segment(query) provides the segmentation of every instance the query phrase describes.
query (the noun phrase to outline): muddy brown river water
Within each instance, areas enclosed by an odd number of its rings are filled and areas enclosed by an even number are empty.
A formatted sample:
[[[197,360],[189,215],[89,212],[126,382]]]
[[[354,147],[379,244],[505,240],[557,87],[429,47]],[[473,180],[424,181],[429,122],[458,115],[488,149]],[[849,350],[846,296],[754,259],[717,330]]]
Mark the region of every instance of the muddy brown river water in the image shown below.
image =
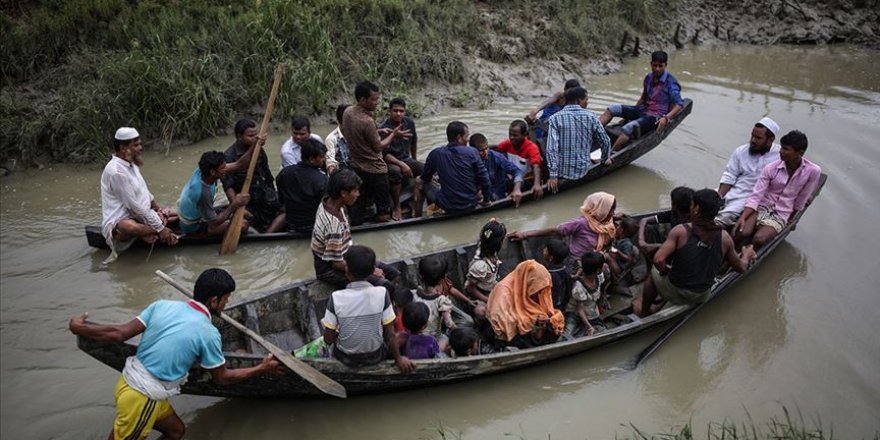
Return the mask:
[[[497,214],[511,230],[548,227],[575,215],[583,196],[599,189],[617,195],[619,212],[639,212],[668,206],[668,192],[677,185],[715,188],[731,150],[747,141],[752,125],[765,114],[774,118],[785,132],[798,128],[809,136],[808,156],[829,175],[828,183],[795,232],[752,274],[686,324],[646,364],[631,372],[620,367],[660,333],[653,331],[609,347],[529,369],[443,387],[342,400],[273,401],[179,396],[172,400],[193,439],[312,438],[404,439],[439,438],[438,428],[454,438],[605,438],[630,434],[629,422],[648,432],[665,431],[691,421],[699,434],[709,421],[753,419],[760,425],[786,407],[844,438],[873,437],[880,429],[880,341],[878,337],[880,272],[873,230],[880,220],[877,192],[880,188],[880,52],[844,46],[809,48],[779,46],[704,48],[674,52],[668,65],[695,104],[694,111],[663,144],[631,165],[586,187]],[[119,374],[77,350],[66,323],[72,315],[88,310],[92,319],[105,322],[126,322],[154,299],[179,297],[151,273],[157,268],[189,283],[206,267],[230,268],[238,281],[241,296],[312,275],[308,241],[242,244],[234,256],[218,256],[216,246],[154,250],[131,250],[110,266],[100,264],[108,253],[87,247],[82,226],[100,223],[99,165],[86,167],[54,166],[50,170],[18,172],[0,180],[0,435],[4,439],[64,439],[105,438],[114,417],[113,386]],[[392,259],[473,240],[485,218],[476,216],[422,227],[355,235],[356,242],[374,247],[381,258]],[[458,118],[496,142],[506,137],[507,124],[541,98],[527,97],[520,101],[497,101],[485,110],[453,109],[417,121],[422,155],[444,140],[445,124]],[[143,171],[153,193],[163,205],[175,202],[201,151],[227,148],[232,137],[220,137],[162,154],[148,153]],[[611,102],[636,100],[648,63],[641,59],[626,63],[618,74],[586,80],[591,93],[590,108],[598,112]],[[269,141],[270,164],[278,168],[278,151],[285,135],[277,132]],[[333,127],[318,124],[314,131],[325,136]]]

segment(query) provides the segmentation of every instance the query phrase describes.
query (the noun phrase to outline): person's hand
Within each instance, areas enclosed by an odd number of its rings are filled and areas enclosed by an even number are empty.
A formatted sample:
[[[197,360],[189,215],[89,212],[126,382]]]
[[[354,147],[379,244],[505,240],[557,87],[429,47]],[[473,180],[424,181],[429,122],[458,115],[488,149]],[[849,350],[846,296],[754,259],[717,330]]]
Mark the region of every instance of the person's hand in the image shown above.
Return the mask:
[[[88,316],[87,312],[77,317],[74,317],[69,320],[69,330],[74,334],[78,334],[79,329],[87,324],[84,323]]]
[[[543,195],[543,189],[541,185],[534,185],[532,191],[533,198],[534,200],[538,200],[542,199]]]
[[[511,198],[515,204],[515,208],[519,206],[522,198],[522,191],[518,188],[514,188],[510,195]]]
[[[387,136],[392,134],[394,130],[391,129],[386,127],[387,128],[379,128],[377,129],[378,133],[381,137],[387,137]]]
[[[747,245],[742,247],[741,256],[746,262],[747,266],[752,264],[757,257],[757,255],[753,245]]]
[[[377,267],[375,267],[373,272],[373,276],[374,275],[381,278],[385,278],[385,274],[383,270],[381,268]]]
[[[609,155],[609,157],[604,163],[604,165],[608,166],[612,165],[613,161],[613,160]]]
[[[740,233],[742,232],[744,228],[745,220],[744,216],[741,215],[737,221],[735,223],[731,231],[735,234]]]
[[[531,111],[524,117],[525,121],[529,124],[531,124],[535,122],[537,118],[536,119],[537,112],[533,111]]]
[[[398,129],[400,130],[396,130],[395,135],[398,139],[401,139],[408,140],[412,138],[412,134],[411,130],[403,129]]]
[[[249,211],[245,209],[245,212],[244,217],[249,220],[253,219],[253,214]]]
[[[333,175],[337,170],[337,166],[335,165],[328,165],[327,168],[327,174],[329,175]]]
[[[261,361],[260,366],[261,371],[265,374],[279,375],[283,373],[285,369],[279,361],[270,353]]]
[[[250,197],[249,193],[240,193],[235,196],[232,205],[237,208],[246,206],[249,202],[250,201]]]
[[[160,218],[163,224],[163,225],[167,225],[168,221],[169,216],[170,218],[171,211],[168,207],[163,207],[156,210],[156,211]]]
[[[558,193],[558,179],[556,178],[549,178],[547,182],[548,188],[553,194]]]
[[[656,127],[656,133],[661,133],[665,128],[668,123],[668,119],[666,116],[662,116],[657,122]]]
[[[411,360],[405,356],[401,356],[401,357],[395,360],[396,365],[399,370],[403,373],[409,373],[415,370],[415,366]]]
[[[406,164],[401,162],[400,166],[401,172],[404,177],[409,178],[413,178],[413,172],[411,168]]]
[[[257,144],[261,147],[263,147],[265,145],[267,138],[267,134],[257,135]]]
[[[170,246],[176,245],[178,241],[178,238],[169,227],[165,227],[158,233],[160,241]]]
[[[482,205],[483,207],[488,206],[492,203],[488,198],[484,197],[483,197],[479,203],[481,207]]]
[[[587,336],[591,336],[595,334],[596,330],[595,327],[590,326],[587,331]]]
[[[526,238],[525,234],[522,232],[518,231],[514,231],[509,233],[508,232],[507,238],[512,241],[520,241]]]

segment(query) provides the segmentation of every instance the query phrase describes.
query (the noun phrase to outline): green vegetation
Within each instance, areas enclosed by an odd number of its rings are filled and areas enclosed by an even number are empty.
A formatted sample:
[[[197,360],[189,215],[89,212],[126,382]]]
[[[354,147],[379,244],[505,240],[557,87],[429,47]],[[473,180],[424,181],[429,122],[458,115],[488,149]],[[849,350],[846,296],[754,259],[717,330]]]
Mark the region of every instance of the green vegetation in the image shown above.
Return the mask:
[[[517,46],[519,55],[548,59],[565,53],[585,59],[615,47],[624,31],[644,33],[659,25],[670,1],[630,0],[597,0],[588,4],[575,0],[490,0],[477,3],[469,0],[244,0],[168,0],[63,0],[5,1],[0,16],[0,163],[16,157],[29,164],[36,161],[85,162],[103,160],[112,148],[110,136],[118,125],[137,126],[146,140],[159,140],[167,149],[175,142],[195,141],[226,130],[238,116],[258,113],[267,95],[275,63],[286,66],[275,115],[325,112],[350,94],[354,83],[365,77],[381,85],[386,94],[411,94],[429,82],[457,88],[454,104],[465,105],[460,99],[476,99],[481,106],[488,101],[479,91],[469,92],[467,64],[475,56],[499,62],[511,61],[509,46]]]

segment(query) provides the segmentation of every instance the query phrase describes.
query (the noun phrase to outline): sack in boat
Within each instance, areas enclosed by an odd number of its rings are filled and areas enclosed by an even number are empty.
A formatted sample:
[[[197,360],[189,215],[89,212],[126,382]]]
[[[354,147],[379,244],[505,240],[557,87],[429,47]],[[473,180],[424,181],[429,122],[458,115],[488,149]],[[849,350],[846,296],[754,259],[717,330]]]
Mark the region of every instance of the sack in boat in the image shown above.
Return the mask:
[[[322,336],[295,350],[293,353],[296,358],[306,359],[315,358],[330,358],[330,347],[324,341],[323,335]]]

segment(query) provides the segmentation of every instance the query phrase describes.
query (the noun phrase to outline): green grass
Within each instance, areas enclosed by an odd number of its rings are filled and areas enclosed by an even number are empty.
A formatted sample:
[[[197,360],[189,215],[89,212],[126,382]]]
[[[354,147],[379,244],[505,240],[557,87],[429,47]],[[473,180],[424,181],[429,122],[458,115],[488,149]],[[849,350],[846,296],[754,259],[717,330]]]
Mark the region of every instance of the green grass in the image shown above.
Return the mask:
[[[112,149],[110,136],[118,125],[137,126],[146,140],[157,141],[168,149],[176,142],[193,141],[224,131],[240,116],[258,114],[266,99],[275,63],[286,66],[274,118],[280,121],[295,113],[326,113],[342,100],[348,101],[355,82],[367,78],[379,84],[386,99],[397,94],[419,96],[415,91],[428,82],[444,84],[453,92],[448,104],[484,106],[491,102],[491,94],[469,88],[467,62],[475,56],[499,62],[511,61],[504,45],[517,43],[528,57],[552,58],[564,53],[584,58],[613,50],[624,31],[651,32],[661,21],[669,1],[629,0],[597,0],[588,4],[575,0],[523,0],[474,2],[469,0],[271,0],[234,2],[227,0],[158,1],[95,0],[9,1],[0,15],[0,137],[0,163],[15,158],[23,161],[84,162],[104,160]],[[425,105],[413,102],[414,109]]]

